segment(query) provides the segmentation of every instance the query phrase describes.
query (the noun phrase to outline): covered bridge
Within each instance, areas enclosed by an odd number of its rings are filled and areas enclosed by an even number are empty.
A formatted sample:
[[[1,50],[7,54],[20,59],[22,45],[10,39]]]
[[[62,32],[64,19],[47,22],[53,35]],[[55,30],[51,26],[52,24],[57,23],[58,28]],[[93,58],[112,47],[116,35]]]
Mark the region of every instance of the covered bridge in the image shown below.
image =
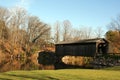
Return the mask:
[[[71,56],[80,56],[93,57],[97,55],[98,54],[104,54],[109,53],[109,41],[105,40],[107,39],[101,38],[97,38],[93,39],[88,39],[75,41],[69,42],[61,42],[56,44],[55,46],[56,48],[55,47],[56,51],[55,49],[56,55],[60,57],[61,55],[61,57],[64,56],[70,55]]]

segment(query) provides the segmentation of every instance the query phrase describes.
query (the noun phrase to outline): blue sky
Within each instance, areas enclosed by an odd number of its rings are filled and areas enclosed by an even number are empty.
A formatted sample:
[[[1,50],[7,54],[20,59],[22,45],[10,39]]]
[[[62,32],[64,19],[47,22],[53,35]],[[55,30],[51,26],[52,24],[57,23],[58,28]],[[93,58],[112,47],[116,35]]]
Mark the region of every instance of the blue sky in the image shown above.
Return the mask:
[[[6,7],[8,8],[13,7],[17,5],[25,7],[30,14],[37,16],[43,21],[52,25],[58,20],[59,21],[69,20],[72,23],[73,27],[87,26],[95,28],[98,27],[104,27],[104,30],[109,23],[110,23],[111,19],[115,19],[119,14],[120,16],[120,0],[0,0],[0,6]]]

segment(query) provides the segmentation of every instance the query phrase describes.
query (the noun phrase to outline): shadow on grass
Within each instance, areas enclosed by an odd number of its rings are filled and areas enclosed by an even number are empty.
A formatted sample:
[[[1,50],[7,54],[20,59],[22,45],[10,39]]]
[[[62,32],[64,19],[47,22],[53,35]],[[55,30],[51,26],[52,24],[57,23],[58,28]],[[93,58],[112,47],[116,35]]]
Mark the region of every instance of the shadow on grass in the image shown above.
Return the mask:
[[[0,80],[10,80],[12,79],[0,78]]]
[[[48,76],[46,77],[50,80],[59,80],[59,79],[52,77]]]
[[[10,74],[6,74],[4,75],[11,76],[24,78],[28,78],[35,79],[42,80],[42,78],[32,77],[34,76],[22,75],[18,75]]]
[[[120,66],[116,66],[112,67],[109,67],[102,70],[109,70],[116,71],[120,71]]]
[[[9,74],[5,74],[5,75],[17,77],[25,78],[34,79],[41,80],[45,79],[50,80],[60,80],[58,79],[53,77],[42,75],[41,74],[41,78],[31,76],[25,75],[19,75]],[[2,80],[12,80],[10,79],[4,79],[4,77]],[[1,78],[0,79],[1,80]]]

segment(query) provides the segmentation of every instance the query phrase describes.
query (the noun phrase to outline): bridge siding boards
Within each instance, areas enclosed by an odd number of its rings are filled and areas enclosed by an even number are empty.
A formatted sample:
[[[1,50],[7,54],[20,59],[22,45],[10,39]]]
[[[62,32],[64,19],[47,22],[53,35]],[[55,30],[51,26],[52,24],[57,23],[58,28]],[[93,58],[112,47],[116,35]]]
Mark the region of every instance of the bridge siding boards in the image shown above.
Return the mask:
[[[79,44],[75,45],[77,44],[69,45],[57,45],[56,48],[56,54],[59,56],[69,55],[74,56],[91,56],[91,57],[95,55],[96,51],[96,44],[94,43],[90,44]]]
[[[59,56],[64,56],[68,55],[75,56],[84,56],[93,57],[97,54],[95,53],[98,53],[98,44],[108,43],[108,41],[102,38],[99,38],[95,39],[89,39],[77,41],[71,42],[61,42],[56,44],[56,55]]]

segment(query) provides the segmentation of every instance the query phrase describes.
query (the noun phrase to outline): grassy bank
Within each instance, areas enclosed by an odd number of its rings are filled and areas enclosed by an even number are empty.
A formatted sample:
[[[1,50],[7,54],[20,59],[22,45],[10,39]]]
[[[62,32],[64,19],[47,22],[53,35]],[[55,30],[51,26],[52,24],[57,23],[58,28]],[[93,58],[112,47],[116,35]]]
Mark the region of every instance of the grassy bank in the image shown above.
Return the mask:
[[[84,69],[70,69],[54,70],[41,70],[25,71],[12,71],[8,72],[0,73],[0,80],[120,80],[120,67],[116,67],[112,68],[100,70]]]

